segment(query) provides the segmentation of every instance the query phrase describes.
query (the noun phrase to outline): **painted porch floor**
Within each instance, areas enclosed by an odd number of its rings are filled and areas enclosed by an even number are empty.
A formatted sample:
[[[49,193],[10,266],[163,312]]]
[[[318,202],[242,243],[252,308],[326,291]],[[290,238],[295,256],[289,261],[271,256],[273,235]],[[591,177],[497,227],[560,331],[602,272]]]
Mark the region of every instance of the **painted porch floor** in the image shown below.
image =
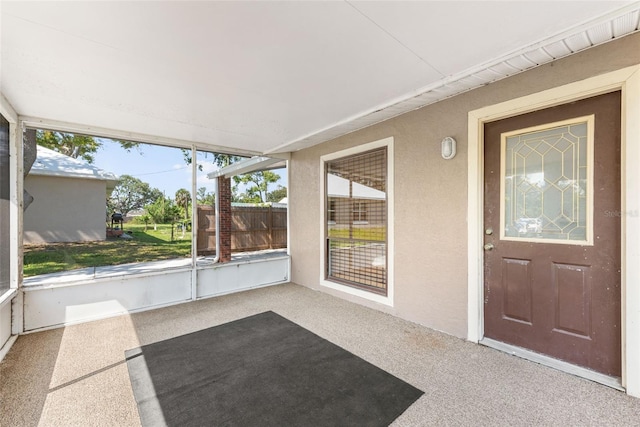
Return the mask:
[[[383,313],[356,305],[293,283],[265,288],[47,331],[21,336],[0,365],[0,426],[136,426],[140,424],[124,357],[125,350],[269,310],[276,312],[423,390],[425,394],[394,422],[394,426],[447,425],[551,425],[566,426],[589,425],[640,425],[640,401],[613,389],[413,324]]]

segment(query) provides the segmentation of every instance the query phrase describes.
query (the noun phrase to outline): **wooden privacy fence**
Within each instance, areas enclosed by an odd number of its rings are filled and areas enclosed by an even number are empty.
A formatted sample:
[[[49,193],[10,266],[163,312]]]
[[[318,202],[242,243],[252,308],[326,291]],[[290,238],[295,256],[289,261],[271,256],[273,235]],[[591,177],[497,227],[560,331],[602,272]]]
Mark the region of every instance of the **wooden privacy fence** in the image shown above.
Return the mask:
[[[232,220],[231,235],[231,251],[240,252],[282,248],[287,248],[287,208],[266,206],[262,207],[246,206],[232,206],[231,213]],[[198,206],[197,245],[197,255],[208,255],[215,254],[215,238],[216,234],[215,223],[215,208],[211,206]]]

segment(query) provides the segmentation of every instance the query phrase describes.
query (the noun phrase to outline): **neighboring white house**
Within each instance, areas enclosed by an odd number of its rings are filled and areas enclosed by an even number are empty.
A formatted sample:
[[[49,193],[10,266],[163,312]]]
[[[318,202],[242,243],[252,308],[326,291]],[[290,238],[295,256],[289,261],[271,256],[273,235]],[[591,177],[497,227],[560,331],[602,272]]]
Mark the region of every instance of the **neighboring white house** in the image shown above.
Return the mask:
[[[52,242],[71,242],[105,240],[106,236],[106,200],[117,183],[118,178],[115,174],[105,171],[85,162],[56,152],[38,145],[36,160],[24,183],[25,189],[35,198],[24,214],[24,244]]]

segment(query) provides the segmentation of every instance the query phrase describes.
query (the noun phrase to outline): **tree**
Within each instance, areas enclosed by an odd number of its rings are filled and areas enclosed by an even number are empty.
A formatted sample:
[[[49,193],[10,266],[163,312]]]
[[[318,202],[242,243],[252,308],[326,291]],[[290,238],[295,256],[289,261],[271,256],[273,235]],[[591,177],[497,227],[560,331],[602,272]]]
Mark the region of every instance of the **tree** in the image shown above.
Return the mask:
[[[263,203],[267,201],[268,185],[275,183],[280,179],[279,175],[271,171],[260,171],[234,177],[234,181],[237,184],[242,184],[246,185],[244,196],[240,195],[240,198],[244,198],[246,200],[251,200],[258,203]]]
[[[278,201],[286,196],[286,188],[280,187],[274,191],[273,196],[269,197],[269,193],[268,188],[270,184],[274,184],[280,179],[279,175],[271,171],[260,171],[252,173],[233,177],[232,198],[233,202],[256,203],[263,203],[267,201]],[[221,168],[228,166],[243,159],[243,157],[226,154],[216,153],[203,153],[205,157],[212,156],[212,163]],[[192,160],[191,155],[191,151],[182,149],[186,164],[191,164]],[[205,190],[203,189],[202,197],[198,196],[198,202],[204,200]],[[240,185],[244,185],[245,191],[239,192]],[[280,197],[281,196],[284,192],[284,196]]]
[[[68,133],[43,130],[36,130],[36,136],[37,144],[74,158],[80,158],[92,164],[94,160],[94,155],[97,151],[100,145],[94,138],[87,136]]]
[[[135,221],[138,223],[143,223],[145,227],[144,226],[144,231],[147,231],[147,227],[148,225],[152,220],[151,216],[147,213],[144,214],[139,216],[135,218]]]
[[[166,198],[162,195],[154,201],[154,202],[146,206],[145,209],[147,213],[152,219],[155,225],[159,224],[174,223],[180,216],[180,208],[170,198]]]
[[[107,201],[107,206],[109,214],[116,212],[120,212],[125,216],[131,211],[141,209],[163,196],[161,191],[155,188],[151,188],[149,184],[129,175],[122,175]]]
[[[164,222],[164,211],[165,199],[163,195],[161,197],[145,207],[146,214],[150,216],[154,223],[154,230],[157,230],[157,224]]]
[[[207,159],[210,155],[213,161],[212,163],[216,165],[220,168],[225,167],[242,159],[243,157],[226,154],[216,153],[202,152]],[[191,150],[182,149],[184,159],[187,164],[191,164],[192,162]],[[198,166],[199,170],[203,170],[202,169],[201,165]]]
[[[45,147],[74,158],[80,158],[89,163],[93,163],[95,159],[94,155],[102,145],[102,142],[93,137],[84,135],[45,130],[36,130],[36,144]],[[115,140],[127,151],[139,146],[139,143],[123,140]]]
[[[191,202],[191,195],[189,191],[183,188],[180,189],[175,192],[175,198],[176,204],[180,207],[184,209],[185,219],[188,219],[190,216],[189,209],[189,205]]]
[[[275,189],[267,194],[267,201],[270,202],[279,202],[283,199],[287,197],[287,188],[280,185]]]
[[[197,199],[197,203],[201,205],[208,205],[213,206],[215,201],[215,194],[212,192],[208,192],[206,191],[206,187],[202,187],[198,188],[196,197]]]

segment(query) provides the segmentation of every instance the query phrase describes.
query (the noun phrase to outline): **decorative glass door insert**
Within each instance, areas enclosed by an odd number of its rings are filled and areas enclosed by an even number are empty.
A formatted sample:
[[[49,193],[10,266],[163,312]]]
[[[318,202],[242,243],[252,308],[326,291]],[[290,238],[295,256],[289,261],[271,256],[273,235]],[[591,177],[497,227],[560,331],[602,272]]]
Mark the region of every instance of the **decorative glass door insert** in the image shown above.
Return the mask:
[[[593,197],[593,144],[594,116],[589,116],[501,134],[501,239],[510,240],[588,245],[592,245]]]

